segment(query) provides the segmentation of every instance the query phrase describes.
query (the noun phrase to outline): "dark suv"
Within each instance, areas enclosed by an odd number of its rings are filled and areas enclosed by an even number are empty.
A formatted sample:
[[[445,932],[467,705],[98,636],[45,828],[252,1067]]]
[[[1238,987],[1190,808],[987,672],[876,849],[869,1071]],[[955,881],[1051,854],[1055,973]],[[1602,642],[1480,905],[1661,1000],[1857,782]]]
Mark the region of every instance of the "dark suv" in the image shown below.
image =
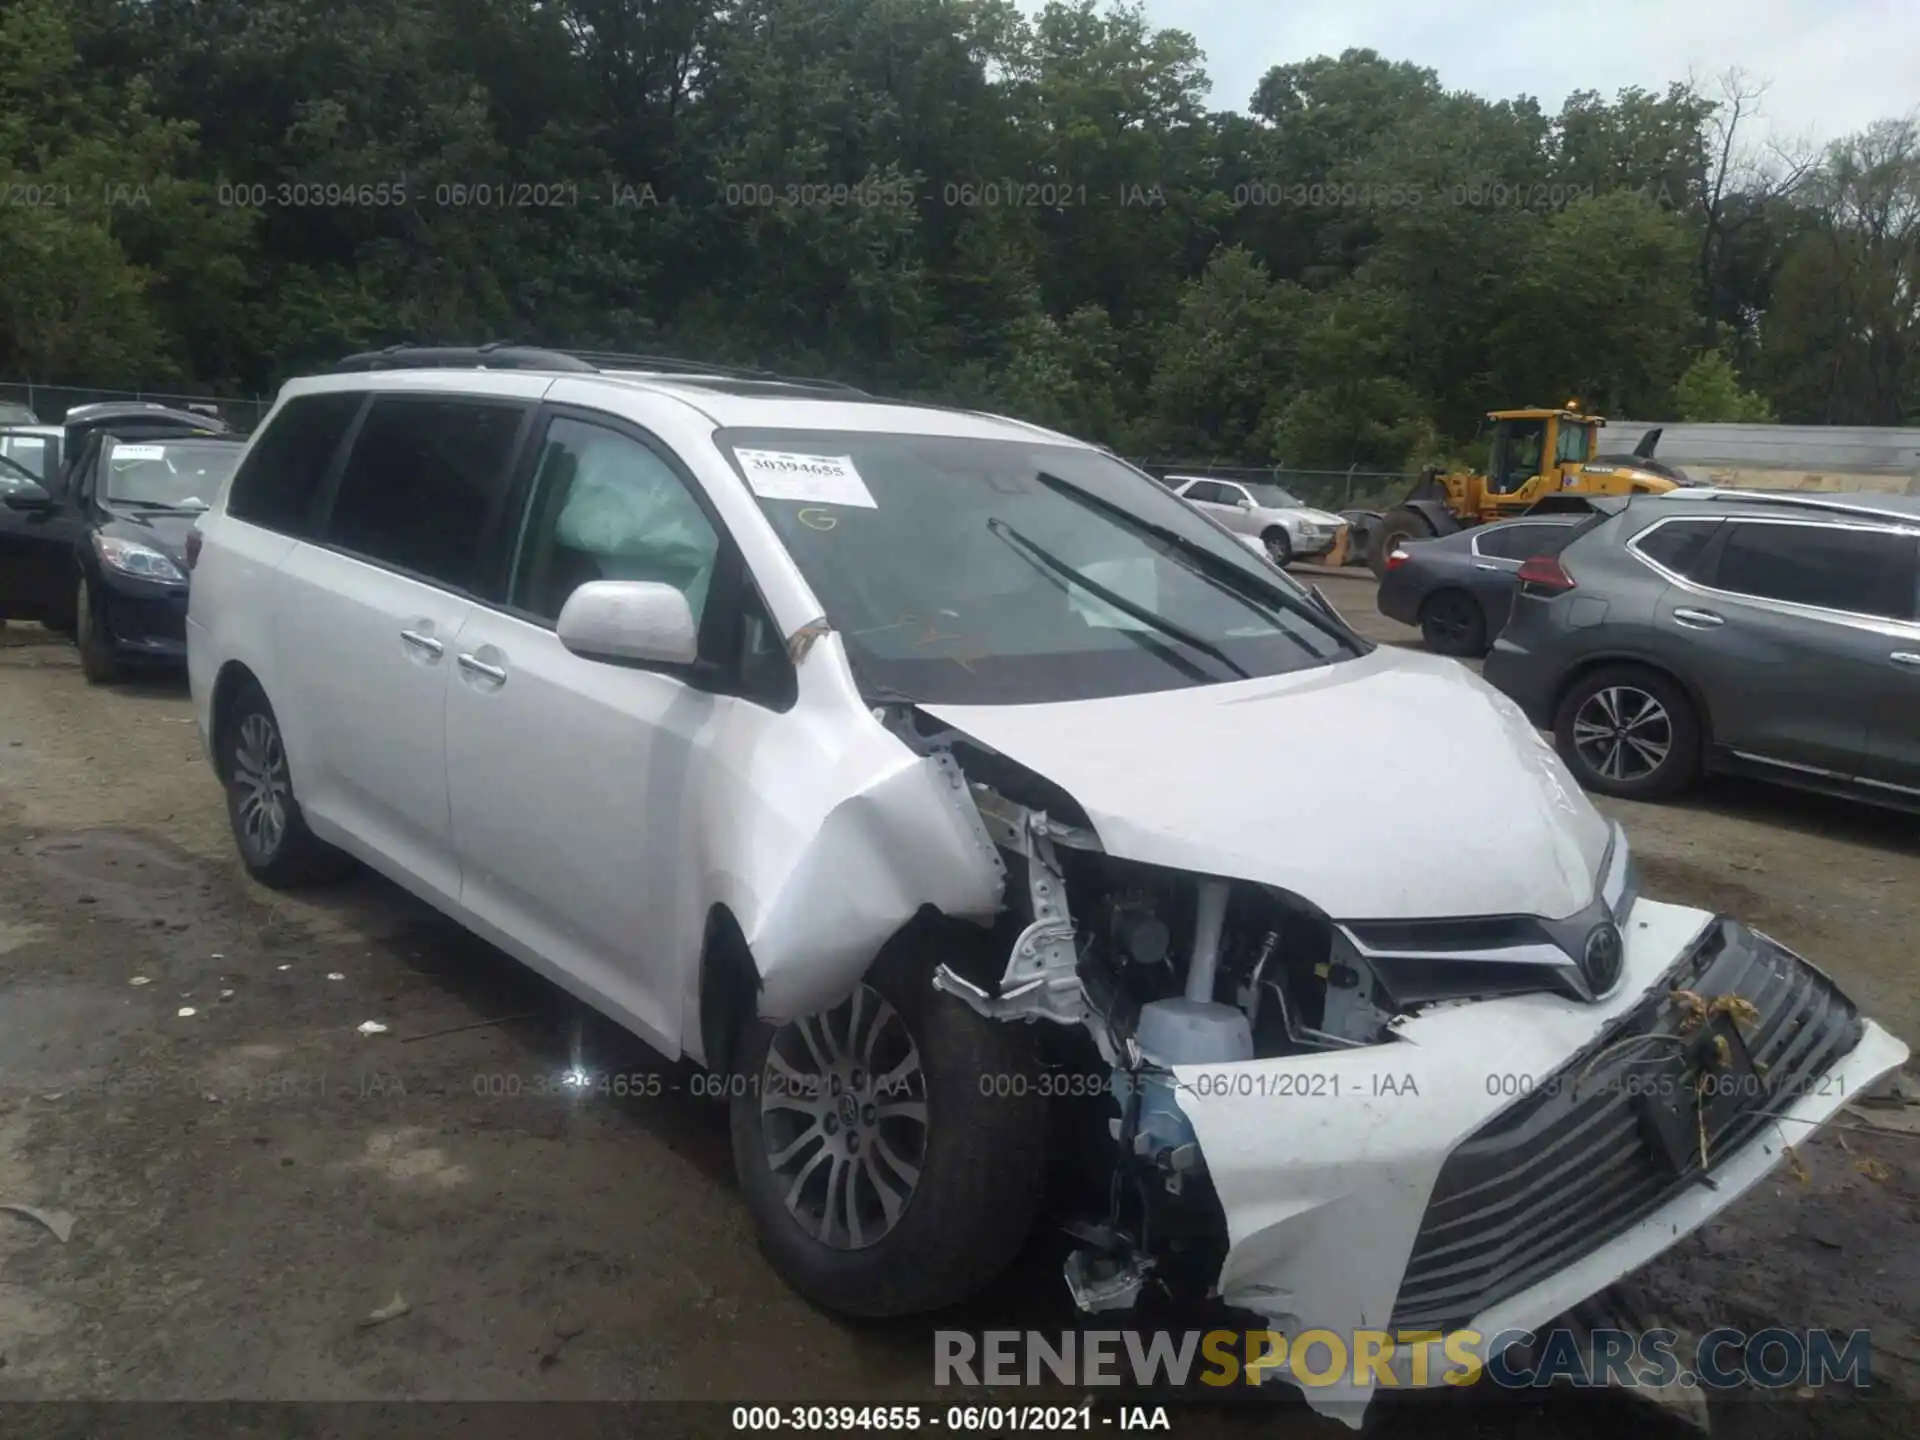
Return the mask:
[[[1485,662],[1484,677],[1519,703],[1536,725],[1553,730],[1558,751],[1581,783],[1601,793],[1641,800],[1671,795],[1708,770],[1738,772],[1920,810],[1920,498],[1882,495],[1767,495],[1751,492],[1695,491],[1633,500],[1590,519],[1556,558],[1536,557],[1523,565],[1511,619]]]

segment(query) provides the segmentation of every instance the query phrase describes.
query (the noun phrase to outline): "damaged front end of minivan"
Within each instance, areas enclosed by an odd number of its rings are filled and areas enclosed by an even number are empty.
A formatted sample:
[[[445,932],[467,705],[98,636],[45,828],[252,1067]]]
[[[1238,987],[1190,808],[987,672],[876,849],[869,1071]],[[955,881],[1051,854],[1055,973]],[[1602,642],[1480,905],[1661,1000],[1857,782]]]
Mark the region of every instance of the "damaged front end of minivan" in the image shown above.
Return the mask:
[[[1402,1338],[1390,1359],[1398,1385],[1438,1383],[1448,1333],[1520,1331],[1547,1322],[1646,1262],[1732,1203],[1853,1095],[1905,1061],[1907,1051],[1799,956],[1730,918],[1642,899],[1624,833],[1608,826],[1581,903],[1557,918],[1512,914],[1375,919],[1337,915],[1267,879],[1198,873],[1111,852],[1078,800],[1042,774],[923,708],[896,705],[875,712],[910,749],[958,772],[999,859],[1008,960],[996,985],[939,966],[932,985],[991,1020],[1052,1026],[1060,1054],[1099,1083],[1061,1086],[1106,1133],[1087,1152],[1100,1207],[1075,1219],[1065,1280],[1083,1311],[1127,1311],[1154,1281],[1254,1314],[1278,1333],[1384,1331]],[[1313,1408],[1357,1425],[1377,1382],[1371,1372],[1306,1389]]]

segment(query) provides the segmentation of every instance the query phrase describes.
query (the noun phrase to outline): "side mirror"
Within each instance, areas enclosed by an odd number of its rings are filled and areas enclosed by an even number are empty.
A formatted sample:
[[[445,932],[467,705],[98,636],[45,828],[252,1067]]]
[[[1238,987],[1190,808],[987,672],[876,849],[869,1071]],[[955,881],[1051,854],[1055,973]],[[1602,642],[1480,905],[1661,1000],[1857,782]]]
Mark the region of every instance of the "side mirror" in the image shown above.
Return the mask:
[[[574,653],[593,660],[624,660],[655,664],[688,665],[698,657],[698,632],[685,595],[672,585],[647,582],[597,581],[579,585],[565,603],[555,625],[560,644]]]
[[[20,482],[17,486],[5,489],[3,498],[7,508],[16,511],[30,513],[44,513],[55,508],[53,498],[44,487],[28,482]]]
[[[1235,502],[1236,507],[1245,510],[1250,510],[1254,508],[1254,501],[1243,495],[1238,497]]]

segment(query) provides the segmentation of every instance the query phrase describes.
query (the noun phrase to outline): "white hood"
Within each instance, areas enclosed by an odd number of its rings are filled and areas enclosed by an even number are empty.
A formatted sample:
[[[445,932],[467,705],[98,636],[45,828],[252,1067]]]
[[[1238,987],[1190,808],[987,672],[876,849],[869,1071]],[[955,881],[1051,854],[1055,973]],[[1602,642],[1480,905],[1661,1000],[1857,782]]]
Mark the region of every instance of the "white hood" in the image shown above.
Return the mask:
[[[1341,921],[1522,913],[1562,919],[1590,903],[1608,839],[1608,825],[1517,707],[1455,661],[1383,646],[1364,658],[1295,674],[1130,696],[1023,706],[925,705],[922,709],[1059,785],[1081,805],[1109,854],[1146,863],[1285,887]]]

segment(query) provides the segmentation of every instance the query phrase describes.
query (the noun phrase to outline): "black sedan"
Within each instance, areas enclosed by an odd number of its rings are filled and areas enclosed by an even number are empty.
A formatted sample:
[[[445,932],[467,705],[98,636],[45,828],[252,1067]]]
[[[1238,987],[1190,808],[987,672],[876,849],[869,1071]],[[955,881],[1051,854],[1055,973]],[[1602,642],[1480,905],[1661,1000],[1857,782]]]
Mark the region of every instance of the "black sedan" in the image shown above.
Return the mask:
[[[236,466],[245,444],[202,416],[158,424],[151,415],[89,430],[65,464],[53,490],[15,475],[0,490],[0,618],[36,619],[56,630],[74,635],[89,682],[113,680],[131,663],[183,664],[187,586],[186,535]]]
[[[1531,517],[1475,527],[1438,539],[1405,542],[1388,557],[1378,591],[1377,606],[1384,616],[1420,628],[1427,647],[1437,653],[1465,657],[1484,656],[1508,619],[1522,562],[1536,555],[1556,555],[1589,515],[1567,514]]]

